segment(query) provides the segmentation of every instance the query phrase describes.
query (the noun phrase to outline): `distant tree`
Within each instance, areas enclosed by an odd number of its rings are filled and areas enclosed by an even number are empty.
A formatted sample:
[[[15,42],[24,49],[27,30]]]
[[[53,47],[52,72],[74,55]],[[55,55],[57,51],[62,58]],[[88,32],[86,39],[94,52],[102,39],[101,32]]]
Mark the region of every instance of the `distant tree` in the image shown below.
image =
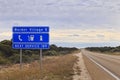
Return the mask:
[[[19,63],[20,54],[19,56],[20,53],[20,50],[18,49],[13,49],[12,46],[12,40],[4,40],[0,42],[0,64],[16,63]],[[51,46],[50,44],[50,49],[45,49],[41,51],[43,51],[43,55],[45,56],[49,56],[64,55],[70,53],[75,50],[77,50],[77,48],[73,48],[63,47],[58,47],[54,44],[52,44]],[[39,56],[40,50],[38,50],[34,49],[36,50],[31,49],[33,50],[27,49],[29,50],[25,50],[21,51],[23,52],[23,62],[25,63],[26,62],[30,62],[36,60],[40,59],[39,58]]]
[[[9,57],[9,59],[11,62],[12,63],[19,63],[20,61],[20,55],[18,54],[14,54],[13,56]]]
[[[24,50],[24,54],[31,56],[34,52],[35,51],[28,50]]]
[[[53,50],[58,51],[58,47],[56,45],[52,44],[50,47],[50,50]]]
[[[49,56],[55,56],[59,54],[54,50],[51,50],[46,52],[45,51],[44,55]]]
[[[4,53],[5,56],[8,57],[12,55],[13,54],[12,51],[11,46],[2,44],[0,44],[0,50],[3,54]]]
[[[5,58],[0,56],[0,65],[2,65],[9,64],[11,62],[9,60]]]
[[[120,46],[116,47],[87,47],[86,49],[91,51],[104,52],[120,52]]]
[[[12,44],[13,43],[9,40],[4,40],[0,42],[2,44],[11,46]]]

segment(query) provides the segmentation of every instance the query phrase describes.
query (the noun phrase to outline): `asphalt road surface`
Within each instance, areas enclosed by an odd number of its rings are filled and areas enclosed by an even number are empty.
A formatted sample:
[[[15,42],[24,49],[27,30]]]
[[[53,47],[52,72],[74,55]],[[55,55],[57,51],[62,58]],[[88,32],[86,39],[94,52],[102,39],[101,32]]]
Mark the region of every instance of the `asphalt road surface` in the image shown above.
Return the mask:
[[[92,52],[84,50],[85,49],[82,49],[81,53],[82,51],[84,61],[90,75],[92,79],[93,80],[120,80],[120,56],[110,55],[103,54],[97,53]]]

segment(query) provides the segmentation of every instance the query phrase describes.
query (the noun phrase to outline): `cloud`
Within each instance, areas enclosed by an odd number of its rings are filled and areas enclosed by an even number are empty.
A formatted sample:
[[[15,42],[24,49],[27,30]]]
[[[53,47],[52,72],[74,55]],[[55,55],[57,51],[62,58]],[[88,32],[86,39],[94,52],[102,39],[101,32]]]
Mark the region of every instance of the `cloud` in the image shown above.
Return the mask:
[[[99,34],[97,34],[97,37],[100,38],[104,38],[106,36]]]
[[[21,21],[25,22],[30,21],[28,22],[36,21],[45,22],[49,24],[57,24],[54,26],[59,25],[56,27],[61,27],[61,25],[65,25],[65,27],[77,26],[78,27],[93,28],[95,28],[91,26],[94,26],[104,28],[103,24],[104,25],[109,24],[115,26],[113,27],[117,27],[120,26],[119,19],[120,21],[120,17],[119,11],[120,5],[119,7],[120,2],[119,0],[115,1],[111,0],[107,1],[103,0],[67,0],[60,0],[62,1],[54,0],[48,0],[44,1],[38,0],[31,1],[27,0],[22,0],[18,1],[14,0],[11,1],[7,0],[1,0],[0,5],[0,21]],[[84,24],[87,26],[78,26],[82,24]],[[100,26],[101,25],[103,26]]]
[[[70,37],[79,37],[79,34],[73,34],[71,35],[67,35]]]
[[[14,25],[23,26],[21,25],[26,26],[24,25],[28,26],[43,25],[43,26],[46,25],[50,26],[50,41],[53,42],[57,42],[55,41],[60,42],[101,42],[120,41],[120,39],[119,34],[120,36],[119,28],[117,29],[112,27],[111,29],[111,27],[105,28],[95,28],[95,26],[90,25],[80,24],[82,25],[75,25],[76,27],[69,25],[57,25],[55,24],[57,23],[53,24],[54,23],[49,24],[49,22],[32,21],[27,21],[29,22],[25,21],[6,21],[2,23],[0,23],[1,26],[4,26],[4,28],[2,27],[0,27],[0,32],[4,33],[5,34],[7,32],[11,32],[12,30],[12,28]],[[11,35],[9,33],[5,35],[9,35],[9,37],[6,37],[6,39],[11,39]],[[1,40],[5,39],[5,38],[1,38]],[[6,36],[2,34],[1,36]],[[80,29],[79,26],[82,26]],[[67,26],[68,26],[70,27],[68,28]],[[93,27],[91,28],[90,26],[91,26]],[[94,30],[93,28],[94,26]],[[61,26],[63,27],[60,27]]]
[[[20,1],[15,0],[9,1],[11,0],[0,0],[0,32],[2,32],[2,35],[1,33],[0,37],[2,40],[6,38],[9,39],[11,34],[7,34],[6,32],[10,32],[12,28],[12,26],[17,25],[46,25],[50,26],[51,42],[72,42],[70,43],[77,42],[105,42],[116,41],[120,41],[119,35],[120,35],[120,10],[120,0],[42,0],[36,0],[32,1],[28,0],[18,0]],[[5,37],[3,36],[7,36],[8,35],[9,37]]]
[[[55,42],[55,44],[59,46],[63,46],[74,47],[75,46],[79,48],[92,47],[98,47],[111,46],[119,46],[120,42],[102,42],[100,43],[101,42],[96,43],[92,43],[94,42],[90,43],[89,42],[87,43],[82,42],[80,43],[81,42],[77,43],[73,43],[65,42],[59,43],[61,42]],[[118,45],[118,43],[119,43],[119,44]]]
[[[7,40],[5,39],[9,40],[12,39],[12,32],[2,32],[0,35],[0,41],[3,40]]]
[[[12,32],[2,32],[0,35],[0,36],[9,37],[12,35]]]
[[[120,6],[116,6],[117,4],[116,5],[115,1],[107,1],[107,2],[103,0],[100,1],[96,0],[63,0],[60,1],[56,0],[49,0],[43,1],[37,0],[33,1],[25,0],[18,1],[14,0],[10,1],[6,0],[7,1],[1,1],[0,6],[1,7],[0,12],[1,17],[0,20],[32,20],[30,21],[39,20],[43,20],[54,21],[52,22],[57,21],[59,22],[64,21],[64,23],[68,23],[71,22],[71,24],[75,24],[79,22],[83,23],[92,24],[101,24],[108,23],[107,20],[109,20],[109,16],[112,16],[109,14],[111,9],[110,9],[106,6],[118,7]],[[119,2],[120,1],[116,2],[119,3]],[[115,10],[114,8],[113,10]],[[110,3],[111,2],[113,3]],[[114,6],[113,4],[114,3]]]
[[[63,30],[55,30],[51,31],[51,38],[52,36],[51,40],[53,41],[64,42],[107,42],[120,41],[119,34],[120,36],[120,32],[118,31],[116,31],[113,33],[110,31],[106,29],[98,29],[100,30],[96,29],[91,29],[83,30],[73,29],[75,30],[69,29],[70,30],[65,29]],[[68,36],[69,35],[71,36]]]

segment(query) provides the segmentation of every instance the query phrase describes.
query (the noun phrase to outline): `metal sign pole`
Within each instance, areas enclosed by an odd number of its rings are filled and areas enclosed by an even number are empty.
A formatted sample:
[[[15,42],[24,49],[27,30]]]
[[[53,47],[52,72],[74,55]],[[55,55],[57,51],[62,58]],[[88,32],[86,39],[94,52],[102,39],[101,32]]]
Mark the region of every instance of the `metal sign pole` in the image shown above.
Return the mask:
[[[22,69],[22,49],[20,49],[20,69]]]
[[[42,49],[40,49],[40,69],[42,72]]]

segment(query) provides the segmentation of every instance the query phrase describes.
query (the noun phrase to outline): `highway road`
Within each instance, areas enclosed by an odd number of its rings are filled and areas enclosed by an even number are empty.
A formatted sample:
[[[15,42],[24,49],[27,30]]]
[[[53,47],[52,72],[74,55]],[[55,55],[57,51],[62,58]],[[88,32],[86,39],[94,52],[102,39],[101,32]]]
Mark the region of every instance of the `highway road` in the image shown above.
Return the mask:
[[[110,55],[102,54],[95,52],[97,53],[93,52],[87,51],[84,49],[81,50],[81,51],[83,55],[84,62],[92,79],[93,80],[120,80],[120,56]]]

